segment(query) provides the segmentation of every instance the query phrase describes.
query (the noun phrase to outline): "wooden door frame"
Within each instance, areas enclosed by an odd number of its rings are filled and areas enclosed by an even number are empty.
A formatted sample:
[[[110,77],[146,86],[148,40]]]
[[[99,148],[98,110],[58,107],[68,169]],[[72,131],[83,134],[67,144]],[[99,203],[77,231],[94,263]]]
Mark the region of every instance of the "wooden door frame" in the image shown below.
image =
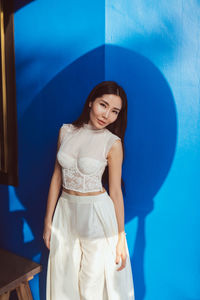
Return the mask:
[[[14,5],[13,0],[0,0],[0,39],[1,43],[0,48],[0,59],[1,57],[0,66],[0,138],[0,184],[18,186],[18,166],[17,123],[16,90],[15,67],[14,42]]]

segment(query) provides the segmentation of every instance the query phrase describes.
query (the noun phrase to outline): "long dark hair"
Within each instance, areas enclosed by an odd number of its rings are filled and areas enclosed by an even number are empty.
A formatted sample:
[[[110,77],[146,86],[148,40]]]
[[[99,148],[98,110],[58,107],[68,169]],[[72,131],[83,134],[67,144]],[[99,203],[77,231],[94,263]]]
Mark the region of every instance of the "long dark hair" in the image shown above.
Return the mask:
[[[72,122],[73,125],[78,128],[82,127],[84,123],[88,123],[90,119],[90,111],[89,102],[94,102],[96,98],[100,97],[106,94],[111,94],[116,95],[120,97],[122,101],[122,107],[115,121],[107,126],[106,128],[121,138],[122,145],[123,149],[123,161],[125,156],[124,141],[125,132],[127,125],[127,97],[125,92],[123,88],[115,82],[113,81],[103,81],[94,87],[91,91],[87,98],[81,114],[74,122]],[[108,189],[109,188],[108,183],[108,166],[106,166],[105,170],[102,177],[102,181],[103,185],[106,185]],[[125,194],[125,184],[123,179],[121,177],[121,185],[123,189],[123,190]]]

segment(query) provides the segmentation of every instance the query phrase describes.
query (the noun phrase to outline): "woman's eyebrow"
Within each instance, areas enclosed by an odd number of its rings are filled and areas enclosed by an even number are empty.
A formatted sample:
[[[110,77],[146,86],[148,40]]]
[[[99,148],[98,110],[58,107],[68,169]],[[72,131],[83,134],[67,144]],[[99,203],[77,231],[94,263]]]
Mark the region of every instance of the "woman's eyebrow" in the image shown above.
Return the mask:
[[[109,103],[105,100],[101,98],[101,100],[107,104],[109,107]],[[120,109],[116,107],[113,108],[116,109],[120,111]]]

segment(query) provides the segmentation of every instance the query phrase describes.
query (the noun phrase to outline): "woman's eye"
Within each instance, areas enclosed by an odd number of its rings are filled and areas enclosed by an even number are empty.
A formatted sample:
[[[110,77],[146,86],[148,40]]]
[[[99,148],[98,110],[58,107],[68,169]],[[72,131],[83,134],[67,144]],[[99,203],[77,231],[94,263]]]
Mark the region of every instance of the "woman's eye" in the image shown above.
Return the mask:
[[[100,105],[104,106],[105,107],[107,106],[103,103],[100,103]]]
[[[114,111],[115,114],[118,114],[118,111]]]

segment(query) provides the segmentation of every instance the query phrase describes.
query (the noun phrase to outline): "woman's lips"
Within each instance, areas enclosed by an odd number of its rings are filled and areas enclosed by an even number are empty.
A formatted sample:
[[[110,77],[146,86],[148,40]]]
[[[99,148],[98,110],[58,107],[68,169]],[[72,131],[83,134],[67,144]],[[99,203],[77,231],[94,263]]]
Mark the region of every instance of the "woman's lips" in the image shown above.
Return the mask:
[[[102,121],[98,119],[96,120],[100,123],[98,124],[105,125],[105,122]]]

